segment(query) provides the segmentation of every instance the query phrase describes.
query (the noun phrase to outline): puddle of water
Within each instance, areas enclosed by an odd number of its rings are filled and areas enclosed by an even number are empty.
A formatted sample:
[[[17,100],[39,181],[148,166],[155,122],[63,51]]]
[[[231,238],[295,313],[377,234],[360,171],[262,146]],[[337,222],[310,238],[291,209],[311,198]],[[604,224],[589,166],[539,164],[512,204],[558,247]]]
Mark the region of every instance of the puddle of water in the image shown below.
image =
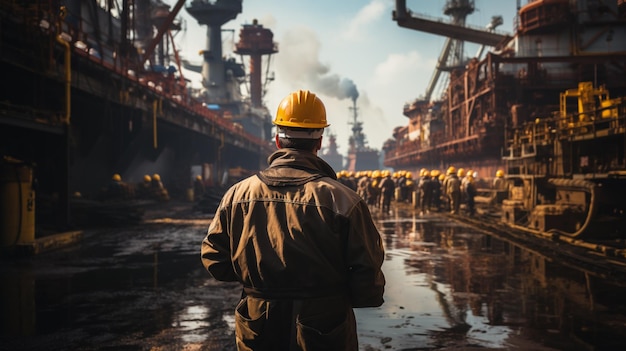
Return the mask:
[[[613,298],[606,299],[607,289],[613,292],[625,290],[609,284],[606,288],[601,287],[602,283],[594,281],[595,290],[584,284],[594,279],[579,273],[568,271],[551,260],[510,243],[496,239],[466,227],[444,217],[430,216],[419,217],[414,214],[397,211],[395,216],[378,217],[377,225],[384,236],[387,257],[382,267],[387,279],[384,305],[378,308],[356,309],[361,350],[384,350],[460,348],[559,350],[585,350],[591,346],[598,350],[612,350],[619,344],[611,341],[626,331],[624,303]],[[598,309],[605,310],[607,305],[617,306],[622,312],[601,315],[612,318],[614,322],[598,323]],[[609,332],[605,325],[616,326]],[[574,317],[571,310],[578,311]],[[553,274],[562,271],[557,277]]]
[[[209,314],[209,309],[203,305],[194,305],[186,307],[180,314],[178,314],[175,318],[171,326],[179,329],[180,339],[186,343],[196,343],[204,341],[205,337],[203,331],[211,325],[208,318]]]
[[[375,218],[384,238],[386,257],[383,267],[387,280],[384,305],[378,308],[355,309],[361,350],[458,349],[585,350],[613,350],[622,348],[621,340],[626,332],[626,290],[609,280],[601,279],[587,272],[560,265],[550,258],[435,215],[423,216],[397,211],[395,215]],[[22,261],[4,262],[0,269],[0,312],[0,346],[15,350],[48,349],[144,349],[151,346],[160,349],[234,350],[234,307],[240,293],[240,286],[213,281],[201,266],[199,255],[200,243],[206,232],[206,226],[195,222],[175,223],[162,223],[133,228],[115,229],[86,233],[79,247]]]

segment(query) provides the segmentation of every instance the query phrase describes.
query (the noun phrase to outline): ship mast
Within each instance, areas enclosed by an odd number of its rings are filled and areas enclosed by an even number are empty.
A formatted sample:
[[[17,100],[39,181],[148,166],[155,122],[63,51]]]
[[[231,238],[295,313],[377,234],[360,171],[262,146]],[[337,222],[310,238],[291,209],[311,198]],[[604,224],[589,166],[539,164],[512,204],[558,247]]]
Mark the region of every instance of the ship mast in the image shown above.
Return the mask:
[[[336,141],[336,136],[334,133],[330,133],[328,137],[328,144],[323,154],[326,155],[330,156],[339,155],[337,142]]]
[[[367,143],[366,138],[362,131],[363,131],[362,123],[358,119],[358,109],[356,106],[356,99],[353,99],[353,106],[349,107],[349,109],[352,113],[353,121],[348,123],[352,126],[352,134],[349,139],[349,147],[351,151],[357,151],[367,149]]]

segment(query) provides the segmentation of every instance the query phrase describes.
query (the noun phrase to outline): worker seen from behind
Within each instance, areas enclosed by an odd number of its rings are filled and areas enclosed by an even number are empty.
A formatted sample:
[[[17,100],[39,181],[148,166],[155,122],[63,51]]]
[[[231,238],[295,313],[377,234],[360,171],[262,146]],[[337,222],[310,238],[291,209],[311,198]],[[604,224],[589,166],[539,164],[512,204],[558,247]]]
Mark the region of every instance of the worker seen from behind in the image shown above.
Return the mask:
[[[504,177],[504,171],[500,169],[496,171],[495,177],[492,184],[493,190],[491,201],[490,200],[491,205],[497,205],[501,204],[503,199],[505,199],[508,194],[508,187],[506,181]]]
[[[457,176],[459,180],[460,184],[460,203],[465,203],[466,201],[466,195],[464,187],[464,181],[466,173],[465,169],[463,168],[459,168],[457,172]]]
[[[106,201],[125,200],[133,198],[133,190],[131,186],[122,180],[121,174],[115,173],[106,187],[102,188],[100,195],[101,199]]]
[[[376,170],[372,172],[372,178],[368,188],[369,192],[368,198],[369,200],[368,204],[378,208],[380,201],[380,184],[382,180],[382,174],[380,170]]]
[[[413,177],[411,172],[407,172],[405,176],[406,180],[405,186],[406,198],[405,202],[412,202],[413,200],[413,194],[415,191],[417,185],[415,181],[414,183]]]
[[[357,183],[357,193],[363,198],[366,203],[368,203],[369,190],[368,189],[370,185],[371,180],[367,175],[367,173],[363,172],[360,176]]]
[[[461,182],[459,178],[458,179],[458,174],[454,172],[455,168],[451,166],[448,170],[448,176],[445,180],[445,191],[449,199],[450,205],[450,214],[457,214],[459,213],[461,197],[461,187],[460,189]]]
[[[396,199],[399,202],[404,202],[407,200],[406,193],[406,179],[405,174],[406,174],[404,170],[400,170],[402,171],[394,172],[394,176],[392,180],[394,180],[395,186],[398,188],[397,193],[398,195]]]
[[[474,172],[468,172],[465,178],[466,179],[464,187],[465,188],[466,200],[467,208],[469,216],[475,216],[475,197],[477,193],[477,188],[476,181],[474,177]]]
[[[138,183],[137,186],[137,191],[136,191],[138,199],[147,199],[151,198],[152,190],[152,177],[147,174],[143,176],[142,182]]]
[[[444,176],[439,174],[439,170],[431,170],[430,173],[431,179],[432,195],[431,208],[435,208],[433,209],[438,213],[441,209],[441,182]]]
[[[447,170],[445,174],[444,178],[442,181],[442,189],[444,204],[445,209],[449,211],[450,211],[451,208],[450,203],[450,194],[448,194],[448,183],[450,179],[452,174],[456,174],[456,169],[454,166],[450,166]]]
[[[383,214],[390,214],[390,205],[395,193],[396,185],[394,181],[391,176],[390,170],[383,170],[383,178],[379,185],[380,191],[380,202],[379,207]]]
[[[430,208],[432,200],[432,195],[433,191],[432,188],[433,184],[430,175],[430,171],[426,169],[421,169],[420,174],[420,180],[418,186],[419,190],[420,214],[425,214],[430,212]]]
[[[159,174],[155,173],[156,174],[153,174],[151,183],[152,187],[152,195],[154,199],[162,201],[168,201],[169,199],[169,195],[168,191],[163,184],[161,180],[161,178]]]
[[[274,122],[277,129],[275,143],[278,149],[268,159],[268,168],[232,186],[223,197],[202,243],[201,256],[204,266],[214,278],[223,281],[239,281],[243,286],[242,297],[235,310],[235,331],[238,350],[359,350],[353,308],[380,306],[383,302],[385,279],[381,269],[384,253],[381,237],[372,219],[367,205],[358,194],[337,181],[335,171],[316,154],[321,148],[323,130],[328,126],[324,104],[313,92],[299,90],[285,97],[279,105]]]

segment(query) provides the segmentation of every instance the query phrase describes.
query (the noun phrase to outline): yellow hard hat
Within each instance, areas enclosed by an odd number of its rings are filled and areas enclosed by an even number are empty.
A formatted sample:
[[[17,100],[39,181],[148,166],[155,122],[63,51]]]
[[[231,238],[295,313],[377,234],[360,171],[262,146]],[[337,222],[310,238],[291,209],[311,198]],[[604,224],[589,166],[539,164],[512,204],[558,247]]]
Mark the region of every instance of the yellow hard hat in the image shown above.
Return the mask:
[[[322,101],[313,93],[307,90],[298,90],[285,97],[279,104],[275,119],[273,122],[276,126],[302,128],[316,129],[328,127],[325,107]]]
[[[465,170],[463,168],[459,168],[457,174],[458,177],[462,177],[465,176]]]
[[[160,181],[161,180],[160,175],[155,173],[154,175],[153,173],[152,179],[156,181]]]
[[[430,172],[430,176],[433,177],[438,177],[439,173],[439,171],[437,170],[431,170]]]
[[[144,182],[150,182],[151,180],[151,176],[146,174],[143,178]]]
[[[121,177],[119,173],[118,175],[117,173],[113,175],[112,178],[113,181],[121,181]]]
[[[407,172],[406,177],[408,179],[412,179],[412,173],[411,172]]]
[[[504,172],[501,170],[497,170],[496,175],[496,177],[502,177],[504,176]]]
[[[438,177],[439,180],[442,181],[445,179],[445,175],[444,174],[440,174]]]
[[[457,173],[456,172],[456,168],[454,166],[450,166],[447,171],[448,176],[449,175]]]
[[[201,175],[197,175],[196,178],[196,180],[202,180],[202,176]]]

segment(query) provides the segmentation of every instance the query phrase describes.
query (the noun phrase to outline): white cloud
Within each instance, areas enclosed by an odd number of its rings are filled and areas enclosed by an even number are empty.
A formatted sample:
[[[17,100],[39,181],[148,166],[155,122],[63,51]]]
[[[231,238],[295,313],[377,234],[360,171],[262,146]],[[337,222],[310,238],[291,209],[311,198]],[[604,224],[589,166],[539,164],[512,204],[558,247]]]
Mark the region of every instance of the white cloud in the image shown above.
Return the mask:
[[[435,63],[434,59],[425,58],[416,50],[403,53],[395,53],[387,55],[386,59],[375,66],[364,87],[368,97],[359,102],[363,103],[361,114],[364,125],[364,130],[372,147],[380,148],[385,140],[391,137],[393,129],[397,126],[407,124],[407,119],[402,113],[402,109],[405,103],[424,93],[432,72],[432,68]]]
[[[388,6],[381,0],[373,0],[358,12],[343,31],[341,35],[342,38],[348,40],[362,40],[366,38],[365,34],[369,24],[378,20],[387,13]]]
[[[374,70],[374,75],[369,80],[385,87],[395,86],[399,83],[406,83],[410,82],[415,85],[422,83],[419,75],[432,71],[432,60],[425,59],[415,50],[401,54],[397,53],[389,54],[384,62],[377,65]]]

